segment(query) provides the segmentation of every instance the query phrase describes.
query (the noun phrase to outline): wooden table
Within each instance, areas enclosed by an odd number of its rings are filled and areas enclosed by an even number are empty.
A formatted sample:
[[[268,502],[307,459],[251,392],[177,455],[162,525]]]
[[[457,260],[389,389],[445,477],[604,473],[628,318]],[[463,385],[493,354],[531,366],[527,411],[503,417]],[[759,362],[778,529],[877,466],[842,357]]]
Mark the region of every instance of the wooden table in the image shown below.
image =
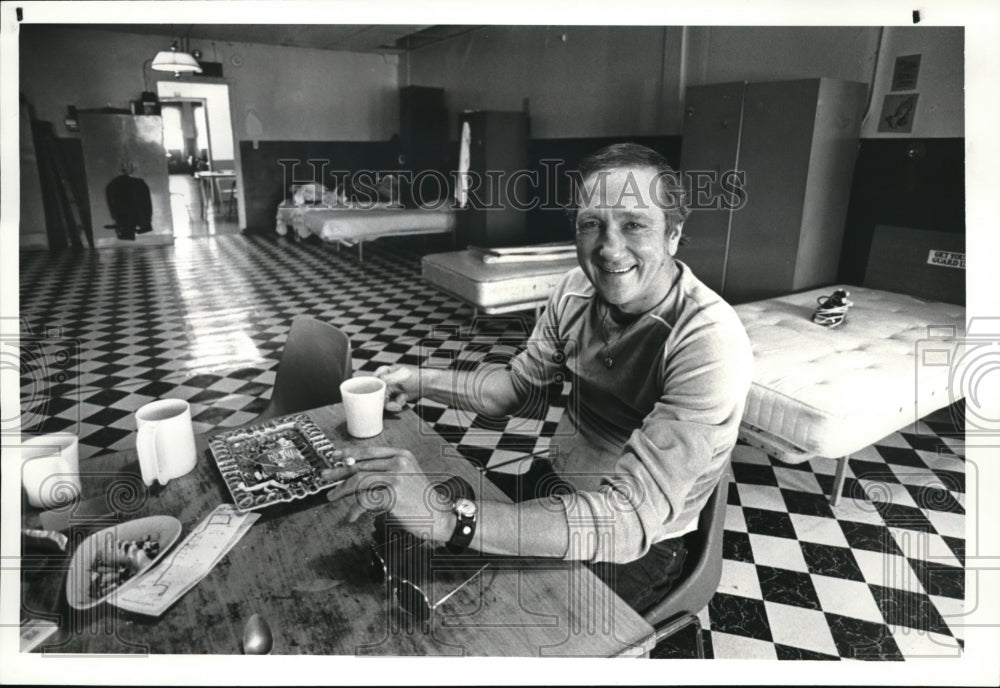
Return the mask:
[[[322,494],[263,510],[259,520],[207,577],[158,619],[130,613],[105,603],[85,612],[71,609],[66,603],[65,584],[68,557],[23,556],[22,561],[22,616],[56,620],[61,630],[42,646],[49,653],[150,653],[241,654],[243,626],[252,614],[259,613],[270,623],[275,637],[274,654],[358,655],[555,656],[568,657],[646,655],[652,647],[652,628],[582,564],[554,560],[498,558],[475,554],[461,558],[464,569],[490,564],[482,574],[439,607],[428,628],[416,628],[387,595],[384,586],[372,582],[367,573],[372,516],[350,525],[343,520],[348,505],[331,505]],[[194,471],[165,485],[147,489],[140,480],[134,450],[93,458],[81,463],[84,498],[103,494],[124,520],[155,514],[170,514],[181,520],[185,536],[215,505],[232,500],[207,447],[206,437],[198,438],[199,462]],[[384,433],[376,438],[361,441],[348,438],[341,405],[312,410],[309,414],[336,446],[385,445],[411,448],[432,480],[459,474],[475,486],[477,495],[506,501],[506,497],[409,410],[386,420]],[[95,526],[70,528],[70,541],[80,542]],[[39,514],[28,510],[23,519],[25,527],[38,527]]]

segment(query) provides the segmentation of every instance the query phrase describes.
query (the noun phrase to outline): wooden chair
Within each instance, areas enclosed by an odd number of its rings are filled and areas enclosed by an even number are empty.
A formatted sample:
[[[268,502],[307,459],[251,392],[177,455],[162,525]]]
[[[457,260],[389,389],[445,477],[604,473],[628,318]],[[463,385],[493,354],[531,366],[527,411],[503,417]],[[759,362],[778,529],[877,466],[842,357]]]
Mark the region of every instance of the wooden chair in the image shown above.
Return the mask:
[[[255,420],[260,421],[342,401],[339,386],[342,381],[352,376],[351,346],[348,336],[338,328],[305,315],[294,317],[287,340],[282,352],[270,401],[265,409]]]
[[[665,598],[643,614],[644,618],[654,627],[656,644],[692,624],[695,628],[697,658],[704,658],[704,645],[701,626],[697,613],[708,604],[717,589],[721,579],[723,534],[730,478],[727,471],[723,476],[700,515],[697,530],[685,536],[685,544],[688,550],[688,554],[683,573]]]

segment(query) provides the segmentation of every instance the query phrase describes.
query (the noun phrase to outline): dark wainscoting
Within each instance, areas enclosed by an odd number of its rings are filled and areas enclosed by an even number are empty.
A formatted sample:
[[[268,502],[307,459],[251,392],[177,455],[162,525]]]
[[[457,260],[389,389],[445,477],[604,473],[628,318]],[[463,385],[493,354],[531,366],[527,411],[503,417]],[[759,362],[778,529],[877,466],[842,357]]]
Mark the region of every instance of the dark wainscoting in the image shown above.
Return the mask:
[[[675,169],[679,166],[681,136],[639,137],[615,137],[552,138],[528,140],[528,152],[529,170],[537,176],[538,184],[531,189],[532,196],[527,201],[534,207],[527,211],[527,245],[572,240],[574,236],[571,225],[560,205],[567,203],[570,188],[568,172],[574,170],[583,157],[613,143],[631,142],[647,146],[662,154]],[[450,141],[447,150],[446,169],[440,170],[452,183],[458,166],[459,145],[457,141]]]
[[[533,172],[537,173],[539,181],[536,198],[538,206],[528,212],[527,226],[530,243],[541,243],[574,239],[572,227],[562,207],[569,201],[570,181],[568,173],[576,168],[581,159],[607,145],[628,142],[644,145],[662,154],[675,169],[679,166],[681,136],[661,136],[657,137],[603,137],[531,139],[528,144],[529,163]],[[551,161],[560,161],[559,165]]]
[[[860,141],[837,280],[849,284],[862,284],[876,226],[883,225],[958,233],[965,233],[964,139],[864,139]],[[240,142],[245,187],[248,231],[273,232],[275,210],[287,191],[281,160],[299,160],[295,173],[295,182],[309,181],[313,173],[308,160],[328,161],[326,183],[329,187],[333,171],[397,170],[398,142],[338,142],[260,141],[256,151],[248,140]],[[538,206],[528,212],[528,240],[531,244],[572,239],[571,227],[559,205],[566,201],[569,188],[567,172],[574,169],[582,157],[606,145],[630,140],[660,151],[675,168],[680,164],[681,136],[656,137],[606,137],[531,139],[528,144],[529,166],[538,176],[539,186],[534,191]],[[451,182],[457,165],[458,143],[449,142],[445,169],[438,170]]]
[[[353,172],[364,169],[397,170],[398,142],[333,142],[261,141],[255,151],[250,141],[241,141],[240,146],[246,203],[248,232],[273,232],[275,210],[288,191],[281,160],[296,160],[300,163],[295,169],[295,182],[309,181],[314,173],[309,160],[329,161],[324,182],[329,187],[333,170]],[[581,158],[606,145],[629,141],[648,146],[664,155],[673,166],[679,165],[681,136],[657,137],[619,137],[532,139],[528,141],[529,170],[537,174],[539,185],[532,192],[536,207],[528,212],[528,243],[540,243],[572,239],[571,227],[559,205],[567,200],[569,188],[568,172],[574,169]],[[458,141],[448,143],[444,169],[437,170],[452,186],[458,163]],[[562,161],[560,166],[550,161]],[[452,192],[450,187],[447,192],[450,199]]]
[[[855,168],[837,280],[849,284],[863,284],[876,226],[881,225],[960,234],[965,234],[965,207],[964,138],[926,138],[922,139],[861,139]]]
[[[353,173],[363,170],[385,171],[397,169],[398,141],[352,142],[260,141],[256,150],[250,141],[239,141],[246,207],[247,231],[257,233],[269,233],[274,231],[276,209],[285,197],[290,184],[313,181],[314,167],[308,161],[317,161],[314,168],[325,176],[321,181],[327,187],[333,186],[335,172]],[[281,165],[281,160],[297,160],[299,165]],[[285,181],[285,167],[292,171],[293,179]]]

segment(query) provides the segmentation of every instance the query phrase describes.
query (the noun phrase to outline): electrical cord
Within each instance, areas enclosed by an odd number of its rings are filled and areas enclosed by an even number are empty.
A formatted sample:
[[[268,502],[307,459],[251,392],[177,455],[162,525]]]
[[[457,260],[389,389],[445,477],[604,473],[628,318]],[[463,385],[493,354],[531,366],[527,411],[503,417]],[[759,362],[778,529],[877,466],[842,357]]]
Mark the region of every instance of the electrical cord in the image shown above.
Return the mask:
[[[850,307],[854,305],[848,298],[849,292],[839,289],[831,294],[817,297],[818,306],[812,317],[813,322],[824,327],[834,328],[842,324]]]

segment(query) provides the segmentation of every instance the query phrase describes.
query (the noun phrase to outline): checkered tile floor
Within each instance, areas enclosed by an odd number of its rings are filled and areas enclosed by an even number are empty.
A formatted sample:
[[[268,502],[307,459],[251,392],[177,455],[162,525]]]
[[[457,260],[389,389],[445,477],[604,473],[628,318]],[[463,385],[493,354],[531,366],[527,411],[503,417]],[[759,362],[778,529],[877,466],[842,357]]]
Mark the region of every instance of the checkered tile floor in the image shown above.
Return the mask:
[[[476,368],[483,360],[503,360],[517,352],[532,324],[528,316],[485,317],[473,322],[471,309],[425,285],[419,278],[419,255],[448,248],[420,238],[389,239],[367,245],[362,265],[354,253],[316,244],[238,235],[180,241],[169,247],[59,254],[24,253],[21,260],[22,426],[29,432],[69,431],[80,435],[82,457],[134,446],[134,410],[151,399],[169,397],[189,400],[198,433],[238,425],[251,419],[265,407],[291,318],[303,312],[338,325],[351,335],[356,371],[394,362]],[[954,657],[962,647],[965,476],[960,408],[940,412],[906,431],[891,435],[853,456],[842,501],[834,508],[825,500],[833,479],[834,461],[816,459],[796,467],[778,462],[747,446],[736,447],[728,505],[721,586],[701,616],[708,657],[729,658],[902,660],[914,657]],[[486,467],[547,445],[564,410],[568,389],[556,384],[530,413],[501,422],[425,401],[416,402],[415,410],[468,459]],[[693,630],[686,630],[657,647],[654,657],[693,656]],[[526,462],[498,469],[507,472],[527,470]]]

